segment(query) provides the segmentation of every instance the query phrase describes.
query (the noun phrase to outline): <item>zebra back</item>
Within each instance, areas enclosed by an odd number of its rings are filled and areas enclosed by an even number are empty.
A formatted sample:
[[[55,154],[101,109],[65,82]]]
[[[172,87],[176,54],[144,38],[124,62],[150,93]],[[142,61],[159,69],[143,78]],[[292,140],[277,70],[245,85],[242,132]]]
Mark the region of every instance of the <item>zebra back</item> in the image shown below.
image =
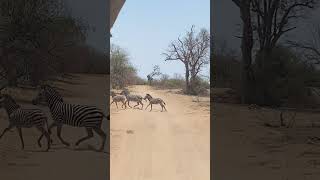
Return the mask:
[[[55,89],[46,87],[45,90],[45,94],[52,116],[54,121],[55,121],[59,123],[66,124],[77,127],[100,127],[102,122],[102,120],[105,115],[103,114],[101,110],[94,106],[93,106],[70,104],[64,103],[62,97]]]

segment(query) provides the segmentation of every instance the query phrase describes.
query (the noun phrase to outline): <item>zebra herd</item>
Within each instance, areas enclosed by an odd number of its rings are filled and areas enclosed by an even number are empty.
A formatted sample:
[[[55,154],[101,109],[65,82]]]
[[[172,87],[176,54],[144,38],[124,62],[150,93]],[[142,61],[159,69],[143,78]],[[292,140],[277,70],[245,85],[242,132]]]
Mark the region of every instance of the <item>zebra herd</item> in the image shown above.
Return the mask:
[[[167,110],[165,106],[167,104],[160,98],[153,98],[148,92],[143,99],[143,96],[130,94],[130,92],[126,90],[121,91],[117,96],[117,93],[113,92],[111,92],[112,100],[111,104],[115,103],[117,108],[118,108],[118,104],[116,103],[120,102],[122,103],[122,107],[126,108],[127,103],[129,107],[132,108],[130,105],[130,101],[138,103],[133,107],[135,107],[141,105],[141,109],[143,109],[143,105],[142,100],[149,101],[149,103],[145,110],[150,106],[151,106],[150,111],[152,111],[152,105],[158,104],[161,106],[162,110],[161,112],[164,110],[168,111]]]
[[[48,151],[52,142],[50,137],[52,128],[57,126],[57,135],[59,139],[64,145],[68,146],[71,144],[62,139],[61,132],[63,125],[68,125],[76,127],[84,127],[88,135],[78,140],[75,145],[77,146],[84,141],[93,137],[93,131],[97,133],[101,137],[102,141],[99,151],[103,151],[106,140],[106,135],[101,128],[103,117],[110,121],[110,115],[106,116],[101,110],[93,106],[79,105],[66,103],[59,92],[49,85],[42,85],[38,94],[32,101],[32,104],[37,105],[44,101],[49,108],[52,116],[53,121],[52,125],[48,125],[48,119],[45,113],[39,109],[26,109],[17,104],[15,100],[10,95],[0,95],[0,108],[4,108],[8,115],[9,124],[7,128],[4,129],[0,136],[0,140],[6,132],[15,127],[18,131],[22,147],[24,150],[24,143],[21,128],[28,128],[35,127],[42,133],[38,140],[38,146],[41,147],[41,139],[45,136],[47,140],[47,146],[46,151]]]

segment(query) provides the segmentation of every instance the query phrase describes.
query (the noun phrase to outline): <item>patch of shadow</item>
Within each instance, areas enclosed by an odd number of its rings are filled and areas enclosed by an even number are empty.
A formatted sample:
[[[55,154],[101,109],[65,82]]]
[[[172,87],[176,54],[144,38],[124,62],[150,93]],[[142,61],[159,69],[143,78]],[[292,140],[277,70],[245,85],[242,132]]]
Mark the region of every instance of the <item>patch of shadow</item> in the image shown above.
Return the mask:
[[[251,163],[251,165],[256,166],[265,167],[273,169],[279,169],[283,166],[281,166],[281,162],[280,161],[272,160],[264,160],[266,161],[262,161]]]
[[[320,155],[320,152],[318,151],[305,151],[301,153],[297,156],[300,157],[309,157],[314,158],[318,157],[319,159]]]
[[[307,162],[307,166],[313,168],[319,168],[320,166],[320,160],[318,159],[311,159],[313,160],[308,160]]]
[[[271,150],[267,150],[266,153],[272,154],[273,153],[280,153],[285,151],[282,149],[269,149]]]
[[[38,167],[41,165],[38,163],[23,163],[19,164],[14,162],[10,162],[9,164],[8,162],[8,166],[18,166],[22,167],[20,166],[25,167]]]
[[[87,147],[78,147],[73,149],[76,151],[82,151],[95,152],[107,154],[108,154],[109,156],[110,152],[104,151],[100,151],[91,145],[87,145]]]
[[[255,155],[248,155],[248,158],[257,158],[257,156]]]
[[[276,125],[268,123],[264,123],[263,125],[267,127],[274,128],[279,128],[281,126],[277,125]]]
[[[50,151],[50,148],[47,152],[47,150],[26,150],[26,152],[35,153],[42,153],[40,152],[45,153],[49,152],[53,152],[55,151]],[[53,149],[52,147],[51,149]]]
[[[25,155],[17,155],[16,158],[23,159],[28,159],[29,157]]]
[[[134,134],[134,130],[127,130],[126,133],[129,134]]]
[[[230,130],[235,133],[241,133],[245,131],[242,129],[232,129],[234,130]]]

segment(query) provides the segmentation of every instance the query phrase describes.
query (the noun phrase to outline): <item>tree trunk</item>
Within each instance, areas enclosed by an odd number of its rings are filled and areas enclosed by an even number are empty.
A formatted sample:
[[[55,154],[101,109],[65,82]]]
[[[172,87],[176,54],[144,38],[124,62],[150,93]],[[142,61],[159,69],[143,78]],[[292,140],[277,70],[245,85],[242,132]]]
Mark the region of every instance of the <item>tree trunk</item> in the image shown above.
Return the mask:
[[[247,1],[241,4],[240,9],[241,18],[243,22],[242,43],[241,41],[242,59],[242,98],[241,96],[242,103],[244,103],[248,104],[253,103],[253,97],[255,89],[254,88],[254,76],[252,68],[252,59],[253,37],[253,32],[251,22],[250,5],[251,1],[247,0]]]
[[[272,97],[269,91],[272,81],[272,77],[268,76],[270,75],[270,70],[271,70],[269,66],[271,66],[270,62],[266,62],[270,59],[270,55],[272,54],[272,48],[265,47],[265,48],[260,50],[257,55],[257,73],[258,71],[257,78],[257,94],[259,98],[257,104],[264,105],[270,105],[272,98]]]
[[[188,64],[185,64],[185,74],[186,88],[186,93],[189,94],[191,90],[190,86],[189,77],[190,75],[189,68]]]

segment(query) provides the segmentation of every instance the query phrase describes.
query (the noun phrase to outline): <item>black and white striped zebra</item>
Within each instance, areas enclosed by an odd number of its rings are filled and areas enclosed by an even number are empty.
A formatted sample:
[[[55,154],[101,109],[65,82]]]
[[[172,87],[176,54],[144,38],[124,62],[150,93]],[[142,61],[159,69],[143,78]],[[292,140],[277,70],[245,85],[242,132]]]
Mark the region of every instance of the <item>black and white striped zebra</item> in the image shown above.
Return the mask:
[[[48,119],[46,115],[39,109],[24,109],[19,106],[10,95],[1,95],[0,104],[1,102],[1,108],[5,109],[8,115],[9,119],[9,123],[8,127],[4,129],[4,130],[0,136],[0,140],[6,132],[15,127],[17,128],[21,142],[22,146],[22,149],[24,149],[24,142],[22,132],[22,128],[28,128],[35,127],[42,133],[38,140],[38,144],[40,148],[41,146],[41,140],[44,135],[47,139],[47,147],[46,151],[50,150],[50,146],[51,142],[49,132],[45,129],[48,128],[47,119]]]
[[[115,103],[118,110],[118,106],[117,104],[118,102],[122,102],[122,108],[125,107],[126,109],[126,97],[122,95],[117,95],[113,92],[111,92],[112,100],[112,102],[110,104],[111,107],[111,104]]]
[[[102,111],[96,107],[93,106],[79,105],[65,103],[61,95],[53,87],[46,85],[41,87],[38,96],[33,100],[33,104],[37,104],[42,101],[46,101],[47,104],[51,112],[52,116],[54,122],[49,126],[49,130],[50,130],[57,125],[57,135],[60,140],[64,145],[69,146],[70,144],[64,140],[61,136],[62,125],[68,125],[76,127],[85,127],[88,135],[80,139],[76,143],[76,147],[82,142],[93,137],[93,130],[102,138],[102,144],[99,150],[101,151],[104,149],[104,145],[106,140],[106,135],[101,128],[102,121],[105,116],[110,121],[110,115],[106,116],[104,115]]]
[[[127,100],[125,101],[127,102],[129,107],[132,108],[129,103],[131,102],[129,101],[137,102],[137,104],[133,107],[135,107],[141,104],[142,107],[140,108],[143,109],[143,105],[142,100],[143,99],[142,96],[138,95],[133,95],[128,92],[129,91],[123,90],[120,94],[120,95],[124,95],[125,96]]]
[[[162,112],[164,108],[167,112],[166,106],[165,108],[166,103],[160,98],[153,98],[150,94],[146,94],[146,97],[145,95],[144,100],[148,99],[149,100],[149,104],[148,105],[145,109],[146,110],[151,104],[151,108],[150,111],[152,111],[152,105],[155,104],[160,104],[162,108]]]

